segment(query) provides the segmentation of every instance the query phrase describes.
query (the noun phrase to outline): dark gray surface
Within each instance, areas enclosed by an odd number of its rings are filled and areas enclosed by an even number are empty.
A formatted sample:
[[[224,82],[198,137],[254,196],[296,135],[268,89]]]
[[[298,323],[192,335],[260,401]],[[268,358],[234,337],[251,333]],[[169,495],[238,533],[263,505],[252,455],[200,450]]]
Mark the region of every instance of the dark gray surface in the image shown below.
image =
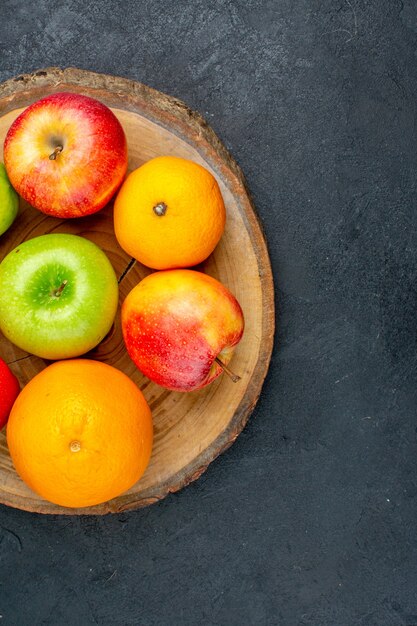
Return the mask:
[[[245,431],[230,450],[217,460],[197,483],[146,510],[102,518],[43,517],[0,507],[0,624],[128,624],[146,626],[190,625],[417,626],[416,309],[417,242],[416,191],[417,4],[412,0],[252,0],[205,2],[39,0],[35,2],[1,2],[0,79],[50,65],[75,66],[134,78],[180,98],[205,116],[244,170],[267,235],[277,286],[278,334],[270,371],[259,403]]]

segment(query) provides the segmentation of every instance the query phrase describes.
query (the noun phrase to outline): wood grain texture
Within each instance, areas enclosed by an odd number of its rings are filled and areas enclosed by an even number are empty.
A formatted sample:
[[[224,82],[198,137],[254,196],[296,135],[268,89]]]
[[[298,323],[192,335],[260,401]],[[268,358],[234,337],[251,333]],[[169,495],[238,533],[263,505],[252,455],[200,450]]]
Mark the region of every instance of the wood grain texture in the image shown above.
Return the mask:
[[[113,109],[124,128],[128,142],[130,171],[154,156],[169,154],[191,159],[207,167],[217,178],[226,203],[227,223],[225,232],[215,251],[200,268],[221,281],[236,295],[244,311],[246,326],[244,336],[232,359],[232,367],[243,379],[235,385],[224,375],[205,389],[187,394],[167,391],[142,376],[128,357],[122,339],[119,314],[111,332],[88,356],[114,365],[129,375],[142,390],[152,409],[155,429],[154,448],[150,464],[143,478],[126,493],[102,505],[81,509],[66,509],[43,500],[26,487],[14,471],[7,448],[4,430],[0,435],[0,503],[35,512],[70,514],[101,514],[137,508],[155,502],[198,478],[211,462],[234,441],[241,431],[258,399],[271,357],[274,332],[274,300],[272,274],[265,240],[240,169],[202,117],[177,100],[134,81],[75,69],[50,68],[9,80],[0,85],[0,139],[2,143],[10,125],[23,108],[45,95],[59,91],[74,91],[95,97]],[[113,233],[112,204],[93,216],[65,221],[45,216],[21,200],[20,212],[15,224],[0,240],[0,259],[22,241],[44,233],[67,232],[82,235],[95,242],[107,253],[120,280],[120,304],[134,285],[151,271],[138,263],[127,269],[131,260],[119,247]],[[0,356],[6,360],[23,385],[49,363],[21,351],[0,335]]]

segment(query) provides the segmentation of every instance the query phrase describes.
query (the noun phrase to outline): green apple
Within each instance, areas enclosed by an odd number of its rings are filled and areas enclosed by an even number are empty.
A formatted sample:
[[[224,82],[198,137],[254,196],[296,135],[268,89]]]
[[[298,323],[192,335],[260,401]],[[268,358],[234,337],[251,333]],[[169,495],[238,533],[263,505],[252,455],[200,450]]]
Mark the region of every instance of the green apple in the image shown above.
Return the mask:
[[[0,163],[0,236],[11,226],[17,215],[19,204],[18,195],[10,183],[3,163]]]
[[[113,268],[104,252],[94,243],[82,237],[69,234],[47,234],[24,242],[9,253],[0,264],[0,329],[11,342],[26,351],[43,358],[52,360],[70,358],[86,353],[98,344],[109,331],[116,315],[118,304],[118,282]]]

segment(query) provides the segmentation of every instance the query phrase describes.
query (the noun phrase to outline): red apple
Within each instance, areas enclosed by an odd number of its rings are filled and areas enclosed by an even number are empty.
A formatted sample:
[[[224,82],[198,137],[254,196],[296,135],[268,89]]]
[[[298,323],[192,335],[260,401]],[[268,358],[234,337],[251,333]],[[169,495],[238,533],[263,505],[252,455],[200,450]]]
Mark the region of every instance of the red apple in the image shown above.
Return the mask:
[[[6,137],[4,147],[4,161],[11,184],[22,197],[32,205],[46,214],[63,218],[74,218],[90,214],[99,210],[112,198],[124,179],[127,168],[127,143],[121,124],[109,108],[95,99],[79,94],[66,92],[53,94],[39,100],[24,110],[11,125]]]
[[[244,320],[240,305],[228,289],[215,279],[201,272],[180,269],[156,272],[146,277],[129,293],[122,306],[122,327],[124,339],[129,355],[143,374],[162,386],[175,391],[192,391],[208,385],[226,369],[234,348],[243,336]]]
[[[20,385],[17,379],[11,371],[7,364],[0,358],[0,430],[6,423],[13,405],[20,391]]]

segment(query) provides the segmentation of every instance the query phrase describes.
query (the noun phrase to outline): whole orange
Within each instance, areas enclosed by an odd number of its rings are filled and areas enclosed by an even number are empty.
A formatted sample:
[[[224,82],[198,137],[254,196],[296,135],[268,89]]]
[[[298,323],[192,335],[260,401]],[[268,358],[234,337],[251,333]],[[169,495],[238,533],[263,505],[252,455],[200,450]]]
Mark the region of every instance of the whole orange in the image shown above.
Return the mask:
[[[104,502],[119,495],[128,489],[142,476],[150,459],[153,435],[151,413],[143,394],[127,376],[112,366],[92,360],[76,359],[54,363],[35,376],[23,389],[14,405],[9,418],[7,429],[7,440],[12,460],[19,475],[34,491],[51,502],[68,507],[87,507]]]
[[[221,237],[225,226],[226,210],[219,186],[215,178],[207,169],[192,161],[172,156],[161,156],[150,160],[130,174],[123,184],[116,198],[114,208],[114,224],[116,236],[121,247],[130,255],[145,265],[155,269],[167,269],[193,266],[203,261],[211,254]]]

